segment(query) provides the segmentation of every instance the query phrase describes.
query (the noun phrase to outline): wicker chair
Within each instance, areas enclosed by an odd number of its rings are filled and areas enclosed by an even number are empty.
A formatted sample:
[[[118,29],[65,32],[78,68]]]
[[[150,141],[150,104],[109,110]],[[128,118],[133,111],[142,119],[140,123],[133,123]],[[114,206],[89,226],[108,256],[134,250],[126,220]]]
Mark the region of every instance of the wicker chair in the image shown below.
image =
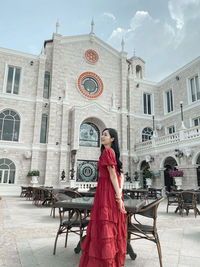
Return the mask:
[[[65,247],[67,247],[68,234],[70,233],[74,233],[79,235],[80,237],[80,244],[82,243],[83,237],[83,233],[86,229],[87,226],[89,222],[88,213],[84,211],[76,209],[60,208],[59,209],[60,222],[59,226],[54,244],[54,248],[53,253],[55,256],[56,250],[58,237],[62,234],[65,234]],[[56,197],[58,201],[60,201],[72,198],[64,194],[58,194]],[[68,213],[68,215],[66,218],[66,213]]]
[[[194,192],[188,191],[184,191],[179,193],[179,214],[183,216],[183,213],[185,209],[186,211],[187,216],[189,214],[189,210],[192,209],[194,210],[194,215],[196,218],[197,212],[197,208],[196,193]]]
[[[168,214],[168,210],[169,206],[176,206],[176,211],[174,212],[177,212],[178,208],[178,199],[179,193],[177,192],[178,193],[174,192],[167,192],[166,190],[167,202],[167,210],[166,210]]]
[[[160,267],[162,267],[162,257],[161,248],[157,231],[157,225],[156,227],[157,219],[157,210],[159,205],[164,199],[165,198],[160,198],[145,206],[136,214],[134,214],[134,218],[136,223],[132,223],[131,218],[132,214],[130,214],[127,221],[128,221],[127,225],[128,237],[129,244],[131,240],[144,239],[146,239],[155,243],[156,243],[159,257],[160,265]],[[139,215],[152,219],[148,225],[144,224],[141,223],[138,219],[138,215]],[[130,236],[134,236],[133,238]]]

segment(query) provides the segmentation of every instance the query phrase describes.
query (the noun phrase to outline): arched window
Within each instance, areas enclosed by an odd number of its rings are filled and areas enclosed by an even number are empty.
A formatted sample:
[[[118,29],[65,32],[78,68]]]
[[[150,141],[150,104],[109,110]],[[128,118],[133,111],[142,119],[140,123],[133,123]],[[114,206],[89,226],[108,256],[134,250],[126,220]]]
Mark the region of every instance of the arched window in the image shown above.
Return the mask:
[[[153,130],[149,127],[147,127],[143,129],[142,134],[142,142],[150,140],[153,134]]]
[[[1,158],[0,161],[0,184],[4,183],[5,184],[14,184],[15,178],[15,169],[16,171],[15,165],[12,161],[6,158]]]
[[[100,146],[100,134],[99,130],[96,125],[86,122],[88,123],[83,123],[80,127],[80,132],[79,145],[81,146],[98,147]]]
[[[11,141],[18,141],[19,137],[20,122],[20,118],[18,114],[12,110],[6,110],[0,113],[0,140]]]
[[[142,79],[142,69],[140,65],[137,65],[136,68],[136,76],[138,79]]]

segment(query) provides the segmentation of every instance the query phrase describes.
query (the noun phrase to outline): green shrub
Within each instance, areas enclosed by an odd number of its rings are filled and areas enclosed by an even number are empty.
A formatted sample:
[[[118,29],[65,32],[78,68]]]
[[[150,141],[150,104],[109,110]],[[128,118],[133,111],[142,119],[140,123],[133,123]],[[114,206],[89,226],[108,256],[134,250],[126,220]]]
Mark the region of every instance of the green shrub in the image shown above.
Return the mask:
[[[29,171],[27,175],[28,176],[40,176],[40,174],[39,170],[31,170],[33,171]]]

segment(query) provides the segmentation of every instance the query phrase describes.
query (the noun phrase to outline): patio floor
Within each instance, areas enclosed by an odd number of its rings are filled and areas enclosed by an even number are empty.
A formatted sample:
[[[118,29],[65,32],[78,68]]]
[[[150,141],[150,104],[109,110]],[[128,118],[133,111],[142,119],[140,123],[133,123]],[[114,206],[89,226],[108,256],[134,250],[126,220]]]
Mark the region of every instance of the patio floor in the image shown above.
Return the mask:
[[[74,251],[79,238],[74,234],[70,234],[68,240],[68,247],[64,249],[64,237],[59,237],[57,245],[57,251],[55,257],[53,254],[53,246],[59,223],[58,213],[55,219],[50,216],[50,207],[37,207],[32,205],[32,201],[29,201],[24,198],[7,196],[3,196],[0,202],[0,267],[77,267],[80,259],[80,255],[75,254]],[[189,216],[184,215],[183,217],[174,213],[175,207],[169,207],[169,214],[166,213],[166,200],[160,204],[158,212],[158,227],[163,257],[163,267],[200,267],[200,216],[194,217],[193,211],[190,211]],[[136,261],[132,261],[127,254],[125,267],[159,267],[159,260],[155,243],[144,240],[139,240],[131,243],[137,255]]]

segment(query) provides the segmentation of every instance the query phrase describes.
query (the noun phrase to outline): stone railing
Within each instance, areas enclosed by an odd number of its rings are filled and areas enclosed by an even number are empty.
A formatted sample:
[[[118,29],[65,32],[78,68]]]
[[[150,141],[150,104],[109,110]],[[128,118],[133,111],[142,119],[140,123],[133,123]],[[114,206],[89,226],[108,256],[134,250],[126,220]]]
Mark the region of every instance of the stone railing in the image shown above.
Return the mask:
[[[166,145],[170,145],[175,143],[184,142],[195,140],[195,139],[200,138],[200,126],[196,126],[198,127],[195,127],[188,129],[179,130],[178,132],[171,134],[158,137],[152,137],[152,139],[145,142],[141,142],[136,144],[135,146],[135,150],[138,151],[142,151],[150,148],[162,146]]]
[[[189,140],[193,139],[200,138],[200,127],[195,127],[197,128],[192,128],[184,131],[184,139],[186,140],[191,139]]]
[[[97,186],[97,182],[76,182],[75,185],[75,187],[78,187],[78,191],[88,191],[89,189]],[[135,186],[134,182],[132,183],[128,182],[124,182],[124,187],[122,188],[126,189],[130,189],[135,188]]]
[[[171,144],[179,142],[179,133],[176,133],[168,135],[155,138],[154,137],[155,144],[152,145],[159,146],[167,144]]]
[[[147,141],[139,143],[138,142],[135,146],[136,151],[139,150],[145,150],[147,148],[152,147],[152,141],[150,140]]]
[[[75,185],[75,187],[78,187],[78,191],[88,191],[89,189],[97,186],[97,182],[76,182]]]

